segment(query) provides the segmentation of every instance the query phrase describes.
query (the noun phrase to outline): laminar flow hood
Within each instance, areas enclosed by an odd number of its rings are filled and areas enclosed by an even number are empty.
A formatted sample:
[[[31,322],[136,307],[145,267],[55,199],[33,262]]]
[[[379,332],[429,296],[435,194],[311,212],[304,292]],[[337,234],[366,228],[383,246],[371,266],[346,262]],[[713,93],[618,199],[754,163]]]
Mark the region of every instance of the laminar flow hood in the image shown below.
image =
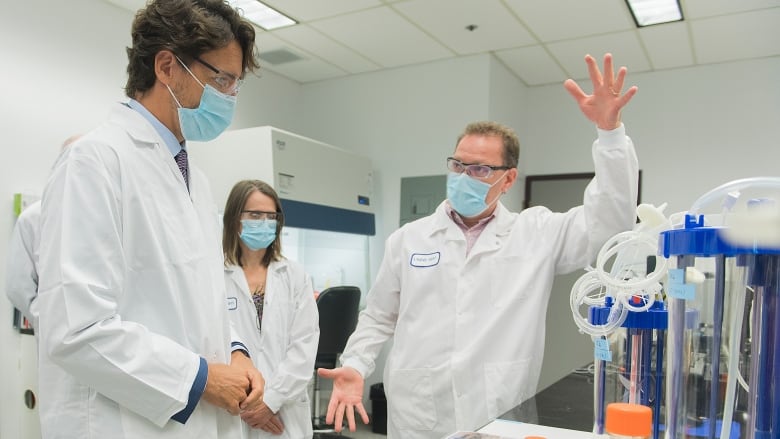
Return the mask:
[[[372,195],[373,181],[371,162],[366,158],[334,146],[268,126],[226,131],[212,142],[187,142],[190,162],[202,170],[211,184],[212,194],[220,212],[224,209],[228,194],[235,183],[245,179],[258,179],[272,184],[282,201],[286,225],[299,228],[371,235],[375,235],[375,224]]]

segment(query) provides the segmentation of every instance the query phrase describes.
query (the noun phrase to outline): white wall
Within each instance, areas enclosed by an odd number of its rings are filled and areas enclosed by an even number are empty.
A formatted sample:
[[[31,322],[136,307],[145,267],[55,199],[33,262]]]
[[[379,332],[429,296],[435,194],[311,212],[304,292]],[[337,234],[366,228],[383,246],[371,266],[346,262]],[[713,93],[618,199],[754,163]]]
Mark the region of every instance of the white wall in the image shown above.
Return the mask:
[[[622,115],[628,133],[635,143],[643,175],[641,200],[654,204],[669,203],[666,213],[686,210],[701,195],[720,184],[739,178],[761,175],[780,176],[780,87],[776,84],[780,73],[780,57],[650,73],[633,74],[629,71],[627,83],[638,85],[639,91]],[[528,89],[528,101],[534,111],[528,112],[521,135],[527,174],[539,174],[592,171],[590,145],[595,136],[595,130],[580,114],[570,97],[562,87],[552,86]],[[591,85],[582,83],[582,87],[587,91]]]
[[[73,134],[86,131],[101,120],[109,103],[121,99],[124,82],[124,48],[129,42],[130,13],[93,0],[75,0],[68,2],[39,1],[21,2],[3,1],[3,12],[0,16],[0,51],[3,55],[3,67],[0,71],[3,97],[0,101],[0,117],[3,135],[2,158],[0,164],[0,286],[5,284],[6,249],[14,220],[11,207],[12,194],[19,191],[41,195],[46,176],[58,153],[62,142]],[[32,337],[19,335],[11,329],[12,306],[4,297],[0,301],[0,342],[3,347],[0,366],[0,438],[38,437],[37,412],[24,408],[22,395],[25,389],[38,389],[33,375],[24,373],[22,369],[34,368],[35,356],[21,352],[31,352]]]
[[[372,263],[375,270],[381,260],[383,241],[399,225],[400,205],[400,177],[446,174],[445,160],[453,151],[457,137],[467,122],[488,117],[488,57],[483,55],[365,74],[304,85],[304,135],[347,149],[371,158],[374,166],[375,196],[377,200],[377,236],[372,242]]]
[[[489,92],[489,106],[487,119],[499,122],[516,130],[519,136],[523,134],[520,130],[526,117],[525,115],[529,110],[527,103],[528,88],[519,83],[518,79],[495,57],[489,57],[490,72],[488,94]],[[501,199],[502,203],[510,210],[519,212],[522,208],[524,193],[525,162],[521,160],[518,164],[518,178],[513,186]],[[521,158],[523,153],[521,144]]]
[[[521,140],[520,181],[504,199],[505,204],[519,211],[523,196],[523,176],[528,175],[593,171],[591,145],[596,136],[595,126],[582,115],[573,99],[561,85],[527,88],[509,74],[501,63],[485,55],[444,61],[304,85],[305,135],[348,148],[372,158],[378,176],[375,197],[379,199],[377,237],[372,242],[372,279],[383,252],[382,240],[397,227],[399,212],[400,177],[443,174],[443,158],[452,151],[454,139],[468,121],[490,118],[504,122],[515,128]],[[777,175],[780,108],[780,89],[775,82],[780,73],[780,57],[644,74],[628,74],[628,84],[636,84],[641,89],[622,114],[630,136],[634,139],[643,171],[643,201],[658,204],[669,202],[668,213],[686,209],[697,197],[716,186],[733,179],[762,174]],[[380,367],[367,384],[382,380]],[[571,334],[572,343],[588,342],[584,338]],[[593,88],[587,80],[580,84],[587,93]]]
[[[398,227],[400,211],[400,181],[402,177],[446,174],[445,159],[452,154],[458,136],[468,122],[493,118],[514,125],[519,121],[524,86],[489,55],[478,55],[337,79],[304,85],[305,135],[329,143],[352,150],[373,159],[375,178],[375,198],[377,202],[377,235],[370,240],[373,280],[382,257],[384,239]],[[377,361],[377,371],[367,379],[366,386],[382,381],[383,365],[388,346]],[[521,198],[515,206],[520,208]]]
[[[63,141],[73,134],[86,132],[101,122],[114,102],[123,101],[127,59],[125,49],[130,43],[130,25],[134,14],[99,0],[70,0],[66,2],[47,0],[12,1],[0,0],[0,50],[3,67],[0,72],[3,95],[0,101],[0,125],[3,135],[0,164],[0,285],[5,285],[5,267],[9,237],[13,227],[12,194],[18,192],[40,194]],[[34,438],[39,436],[36,420],[37,412],[23,407],[23,393],[26,388],[38,389],[33,376],[21,369],[35,366],[22,352],[31,352],[32,337],[19,335],[11,327],[12,307],[2,292],[0,299],[0,345],[4,349],[0,359],[0,438]],[[300,131],[301,86],[270,72],[262,71],[259,78],[249,77],[242,91],[233,128],[261,125],[272,125],[293,131]]]
[[[234,129],[269,124],[357,152],[372,159],[376,170],[377,236],[372,241],[372,278],[381,259],[383,240],[398,224],[401,177],[444,174],[444,158],[452,152],[456,137],[468,121],[496,118],[516,128],[521,141],[521,171],[522,175],[591,171],[590,145],[596,134],[561,85],[527,89],[490,55],[478,55],[309,84],[303,86],[267,71],[247,81],[241,94]],[[131,13],[97,0],[34,0],[23,2],[1,0],[4,13],[0,17],[0,47],[4,68],[0,70],[3,98],[0,102],[0,122],[4,135],[0,165],[0,284],[4,284],[5,253],[12,226],[11,197],[14,192],[41,193],[46,175],[65,137],[86,131],[102,120],[112,102],[122,100]],[[780,122],[780,57],[653,73],[629,74],[629,83],[639,85],[640,92],[622,115],[636,144],[643,173],[643,200],[652,203],[670,202],[669,212],[685,209],[700,195],[719,184],[740,177],[778,174]],[[11,306],[0,298],[0,342],[4,349],[0,364],[0,438],[26,437],[20,425],[27,415],[22,400],[19,359],[20,337],[10,329]],[[522,200],[522,190],[507,195],[506,203]]]

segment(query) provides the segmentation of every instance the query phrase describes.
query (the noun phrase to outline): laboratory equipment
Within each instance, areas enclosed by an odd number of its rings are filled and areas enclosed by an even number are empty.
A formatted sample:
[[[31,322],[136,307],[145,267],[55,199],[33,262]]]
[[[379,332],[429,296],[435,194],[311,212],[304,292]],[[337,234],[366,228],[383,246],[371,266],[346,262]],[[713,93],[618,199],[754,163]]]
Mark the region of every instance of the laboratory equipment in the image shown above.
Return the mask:
[[[780,195],[780,178],[756,178],[731,182],[709,192],[696,201],[685,217],[682,227],[662,232],[658,243],[662,255],[670,260],[667,290],[669,321],[667,352],[666,410],[665,438],[780,439],[780,299],[780,246],[778,242],[780,219],[776,201]],[[686,313],[696,309],[698,318],[695,332],[686,330]],[[704,213],[707,207],[714,208],[711,213]]]
[[[598,256],[595,269],[589,271],[576,282],[572,290],[571,305],[574,319],[581,331],[591,336],[594,343],[594,417],[593,432],[597,435],[605,435],[607,409],[613,402],[647,406],[648,413],[662,414],[664,366],[663,358],[667,323],[667,311],[662,298],[662,285],[658,282],[666,275],[666,262],[656,263],[658,232],[672,227],[663,214],[663,206],[659,208],[649,205],[640,205],[636,211],[641,221],[634,230],[616,235],[605,243]],[[652,418],[648,425],[654,439],[659,438],[659,415]],[[587,321],[580,313],[580,307],[589,305]],[[611,270],[605,267],[612,261]]]
[[[369,290],[369,236],[375,235],[375,220],[373,198],[373,172],[370,160],[347,150],[270,126],[264,126],[228,131],[208,143],[188,142],[190,161],[207,175],[217,208],[222,211],[231,188],[237,181],[245,179],[260,179],[272,185],[280,197],[284,213],[285,226],[282,233],[282,251],[285,256],[302,264],[312,279],[316,292],[332,286],[355,285],[364,292]]]
[[[628,403],[612,403],[607,406],[606,415],[606,430],[607,434],[610,439],[649,439],[652,431],[652,410],[648,407],[644,405]]]

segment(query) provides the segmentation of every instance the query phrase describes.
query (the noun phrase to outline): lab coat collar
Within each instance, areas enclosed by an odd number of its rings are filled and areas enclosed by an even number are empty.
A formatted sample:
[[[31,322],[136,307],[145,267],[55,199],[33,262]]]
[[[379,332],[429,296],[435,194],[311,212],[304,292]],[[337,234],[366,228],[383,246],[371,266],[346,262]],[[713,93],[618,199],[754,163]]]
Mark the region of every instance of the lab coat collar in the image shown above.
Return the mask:
[[[117,103],[112,109],[109,115],[109,121],[122,126],[133,139],[136,144],[140,143],[151,144],[163,143],[156,131],[151,125],[140,113],[123,103]]]
[[[182,182],[184,189],[184,181],[178,166],[165,141],[151,123],[139,112],[124,103],[117,103],[110,111],[108,121],[121,127],[130,136],[137,147],[155,148],[160,153],[173,175]],[[187,196],[194,202],[199,201],[199,197],[203,196],[201,182],[206,180],[195,175],[200,171],[194,168],[192,159],[190,161],[190,175],[189,188]]]
[[[272,261],[267,271],[280,272],[286,270],[289,265],[288,259],[283,258],[278,261]],[[225,272],[232,277],[237,274],[244,276],[241,266],[232,264],[225,267]]]
[[[482,232],[469,253],[468,257],[472,258],[484,253],[498,250],[506,240],[502,239],[510,233],[513,222],[513,214],[506,209],[500,202],[498,202],[494,214],[493,220],[488,223]]]
[[[447,201],[445,199],[437,208],[433,216],[433,226],[430,233],[431,236],[442,231],[446,231],[447,239],[464,239],[463,234],[457,224],[447,215],[446,206]],[[494,213],[494,218],[487,225],[481,234],[490,233],[499,236],[504,236],[510,232],[513,222],[513,214],[506,209],[500,201],[498,201]]]
[[[447,240],[461,240],[465,241],[465,238],[458,226],[447,213],[447,205],[448,201],[445,199],[437,208],[432,216],[433,222],[433,226],[430,231],[430,237],[438,233],[444,232]]]
[[[238,265],[227,265],[225,268],[225,272],[230,279],[238,285],[240,290],[244,292],[247,296],[251,298],[251,294],[242,267]],[[268,271],[266,281],[266,291],[270,291],[269,286],[273,284],[272,278],[277,277],[277,273],[286,270],[289,265],[288,261],[284,258],[279,261],[272,261],[268,268]]]

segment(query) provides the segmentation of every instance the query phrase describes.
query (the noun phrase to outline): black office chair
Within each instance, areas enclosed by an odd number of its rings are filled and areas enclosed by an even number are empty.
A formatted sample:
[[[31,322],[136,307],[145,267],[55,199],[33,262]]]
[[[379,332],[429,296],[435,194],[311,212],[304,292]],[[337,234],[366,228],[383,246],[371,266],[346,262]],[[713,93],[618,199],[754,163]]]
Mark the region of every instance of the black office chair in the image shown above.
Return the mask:
[[[320,338],[315,362],[313,406],[312,421],[316,438],[325,438],[336,431],[324,424],[320,411],[320,385],[319,378],[316,373],[316,368],[336,368],[338,357],[343,351],[349,337],[355,329],[357,324],[361,294],[360,288],[352,286],[339,286],[328,288],[321,292],[317,299],[319,315]]]

